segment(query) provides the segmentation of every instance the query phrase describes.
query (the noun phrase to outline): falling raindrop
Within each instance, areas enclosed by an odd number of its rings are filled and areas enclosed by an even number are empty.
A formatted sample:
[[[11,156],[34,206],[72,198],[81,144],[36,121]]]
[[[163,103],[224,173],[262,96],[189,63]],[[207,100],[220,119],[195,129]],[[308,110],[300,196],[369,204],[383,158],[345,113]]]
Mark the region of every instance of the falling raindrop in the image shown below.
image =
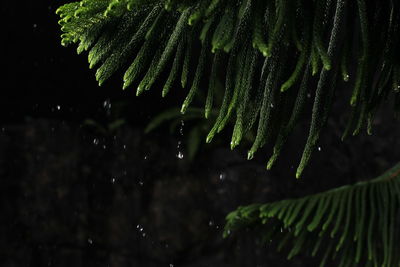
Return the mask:
[[[318,151],[321,151],[321,147],[318,147]]]
[[[105,100],[103,103],[103,107],[106,109],[110,109],[112,107],[111,103],[109,99]]]
[[[210,227],[214,225],[214,223],[211,219],[208,224]]]
[[[91,238],[87,238],[89,239],[87,240],[90,245],[92,245],[93,244],[93,240]]]
[[[143,181],[139,181],[139,185],[142,186],[144,185],[144,182]]]
[[[108,99],[103,102],[103,106],[106,111],[107,115],[110,115],[111,111],[112,104],[111,103],[109,99]]]
[[[60,110],[62,108],[60,107],[62,106],[58,105],[56,106],[57,110]]]
[[[136,224],[136,230],[137,228],[139,232],[143,232],[144,229],[143,228],[139,223],[137,226]]]
[[[177,146],[178,154],[177,152],[176,157],[179,159],[183,159],[184,157],[183,152],[181,150],[181,146],[182,142],[180,141],[179,140]],[[181,131],[183,130],[180,130],[181,136],[183,132]]]
[[[178,159],[183,159],[184,157],[183,153],[180,151],[179,151],[177,155],[176,155]]]
[[[226,176],[226,174],[225,173],[221,173],[219,176],[219,178],[221,181],[225,180]]]
[[[116,178],[113,177],[111,180],[111,182],[113,185],[116,181]]]
[[[180,135],[184,136],[183,135],[184,122],[185,121],[181,120],[181,124],[180,128],[179,132],[180,130]]]
[[[94,145],[98,145],[99,143],[99,139],[95,138],[94,140],[93,138],[93,143]]]

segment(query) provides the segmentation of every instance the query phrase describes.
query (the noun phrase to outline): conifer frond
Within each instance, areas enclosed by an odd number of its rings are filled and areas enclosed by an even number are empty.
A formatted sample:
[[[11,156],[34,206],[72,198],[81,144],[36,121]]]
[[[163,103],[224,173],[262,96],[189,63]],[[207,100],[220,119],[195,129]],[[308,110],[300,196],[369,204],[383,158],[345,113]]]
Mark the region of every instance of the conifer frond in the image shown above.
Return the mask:
[[[256,204],[240,207],[228,215],[224,233],[225,237],[236,231],[246,228],[252,228],[270,238],[264,241],[279,240],[278,249],[287,248],[289,259],[300,253],[314,257],[318,255],[322,258],[320,266],[326,266],[326,261],[336,260],[339,266],[374,266],[391,267],[400,265],[399,243],[395,241],[400,239],[399,223],[400,205],[400,162],[394,167],[375,179],[341,187],[331,190],[297,199],[290,199],[264,204]]]
[[[400,5],[398,1],[334,0],[297,1],[283,0],[270,1],[256,0],[83,0],[61,6],[57,11],[61,18],[62,45],[78,43],[78,54],[88,50],[90,68],[97,67],[96,78],[100,85],[119,70],[126,70],[123,79],[123,89],[134,87],[137,95],[149,90],[156,81],[163,81],[162,96],[172,91],[175,81],[180,79],[181,85],[189,91],[181,109],[184,113],[201,90],[205,96],[205,117],[209,117],[210,109],[214,107],[220,111],[207,137],[208,143],[231,122],[234,126],[231,146],[236,148],[247,131],[257,131],[248,155],[250,159],[265,143],[276,143],[267,168],[272,167],[278,157],[283,145],[301,117],[302,111],[307,108],[304,98],[311,84],[317,84],[308,139],[296,174],[299,178],[309,161],[328,118],[331,104],[344,79],[353,90],[349,101],[352,114],[342,138],[351,133],[358,134],[366,124],[367,132],[371,133],[372,119],[384,100],[393,100],[395,113],[399,114],[400,59],[397,50],[400,45]],[[218,80],[223,84],[223,98],[221,102],[213,101]]]

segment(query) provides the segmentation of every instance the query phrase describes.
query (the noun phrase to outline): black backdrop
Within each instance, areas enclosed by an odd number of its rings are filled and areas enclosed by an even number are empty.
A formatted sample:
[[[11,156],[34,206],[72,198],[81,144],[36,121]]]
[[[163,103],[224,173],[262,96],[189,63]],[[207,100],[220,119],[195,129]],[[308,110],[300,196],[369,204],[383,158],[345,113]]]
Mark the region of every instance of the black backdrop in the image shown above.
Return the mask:
[[[1,84],[0,107],[3,120],[8,121],[20,121],[27,117],[54,117],[80,121],[85,117],[96,117],[105,100],[117,101],[122,100],[128,103],[130,107],[136,107],[132,110],[133,116],[140,113],[139,117],[134,117],[137,122],[166,107],[166,103],[170,103],[172,99],[161,100],[160,92],[150,92],[139,99],[134,96],[136,91],[132,88],[122,92],[120,76],[113,78],[102,87],[98,87],[94,75],[95,71],[88,68],[86,54],[78,56],[74,46],[66,48],[61,46],[60,28],[57,23],[58,17],[55,13],[57,7],[69,1],[44,0],[46,1],[10,1],[1,6],[1,19],[3,27],[2,40],[2,67],[3,65]],[[157,103],[148,104],[154,95],[157,95]],[[176,94],[172,101],[176,100]]]

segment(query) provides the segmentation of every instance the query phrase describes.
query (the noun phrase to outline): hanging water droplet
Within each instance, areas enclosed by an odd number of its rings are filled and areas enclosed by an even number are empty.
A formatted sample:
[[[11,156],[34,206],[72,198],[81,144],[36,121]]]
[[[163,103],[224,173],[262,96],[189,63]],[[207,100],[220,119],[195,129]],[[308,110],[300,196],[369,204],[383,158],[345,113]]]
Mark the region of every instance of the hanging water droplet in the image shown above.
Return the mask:
[[[270,105],[271,108],[274,108],[274,104],[272,102]]]
[[[219,176],[219,178],[221,181],[225,180],[226,176],[226,174],[225,173],[221,173]]]
[[[318,151],[321,151],[321,147],[318,147]]]
[[[116,178],[112,178],[111,181],[112,185],[113,184],[116,182]]]
[[[214,223],[211,219],[208,224],[210,227],[214,225]]]
[[[57,110],[60,110],[61,108],[60,104],[59,106],[58,104],[56,107]]]
[[[146,233],[142,233],[142,237],[145,237],[146,235]]]
[[[99,143],[99,139],[95,138],[94,140],[93,138],[93,143],[94,145],[98,145]]]

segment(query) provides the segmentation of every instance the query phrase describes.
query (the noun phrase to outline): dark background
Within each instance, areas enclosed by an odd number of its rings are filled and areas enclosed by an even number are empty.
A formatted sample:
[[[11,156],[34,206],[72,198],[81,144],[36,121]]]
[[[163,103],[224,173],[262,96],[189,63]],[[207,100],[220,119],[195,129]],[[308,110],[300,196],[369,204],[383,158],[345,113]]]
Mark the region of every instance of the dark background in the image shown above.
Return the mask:
[[[68,1],[49,1],[9,1],[1,5],[2,35],[0,115],[0,266],[116,266],[317,266],[315,260],[299,257],[287,263],[285,255],[255,243],[257,233],[249,232],[223,240],[221,236],[226,214],[240,205],[306,195],[349,183],[372,178],[393,165],[400,157],[400,128],[387,106],[376,118],[374,136],[362,135],[339,141],[347,118],[348,102],[337,96],[330,119],[320,143],[321,151],[316,152],[302,179],[295,181],[294,174],[308,130],[308,120],[306,116],[289,141],[276,167],[268,173],[264,168],[270,151],[268,147],[259,152],[254,160],[246,161],[246,145],[234,151],[229,151],[229,129],[210,145],[202,145],[193,161],[187,157],[187,134],[196,122],[186,123],[176,131],[169,132],[168,124],[145,136],[142,129],[155,115],[167,108],[183,101],[184,92],[177,90],[164,99],[160,98],[160,91],[155,88],[141,97],[135,97],[133,90],[122,91],[118,76],[99,88],[94,77],[94,71],[88,69],[86,56],[77,56],[74,47],[65,48],[60,45],[59,30],[55,8]],[[113,131],[100,130],[120,118],[127,122]],[[94,126],[84,122],[89,119],[95,122]],[[183,160],[175,155],[183,153]]]

